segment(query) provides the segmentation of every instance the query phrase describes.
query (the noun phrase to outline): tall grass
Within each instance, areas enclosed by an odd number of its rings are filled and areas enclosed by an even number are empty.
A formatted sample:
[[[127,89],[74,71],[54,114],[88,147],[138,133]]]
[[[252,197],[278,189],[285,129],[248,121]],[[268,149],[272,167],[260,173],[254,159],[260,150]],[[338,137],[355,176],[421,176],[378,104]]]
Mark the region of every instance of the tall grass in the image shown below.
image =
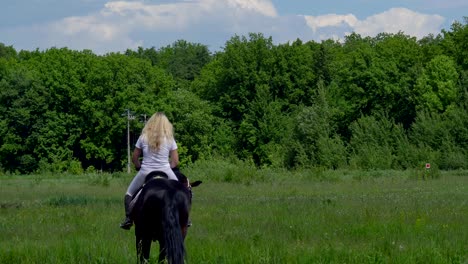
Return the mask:
[[[440,172],[439,178],[421,179],[415,171],[342,171],[308,170],[292,172],[277,170],[257,170],[247,164],[223,168],[222,163],[184,169],[192,180],[201,179],[205,182],[195,189],[191,219],[193,223],[186,240],[189,263],[467,263],[468,231],[466,227],[468,192],[468,171]],[[93,175],[59,177],[55,175],[27,176],[11,176],[0,179],[0,263],[132,263],[136,261],[133,230],[128,232],[117,227],[123,216],[123,194],[132,176],[126,175],[104,175],[100,181],[98,173]],[[153,243],[152,263],[157,255],[157,243]]]

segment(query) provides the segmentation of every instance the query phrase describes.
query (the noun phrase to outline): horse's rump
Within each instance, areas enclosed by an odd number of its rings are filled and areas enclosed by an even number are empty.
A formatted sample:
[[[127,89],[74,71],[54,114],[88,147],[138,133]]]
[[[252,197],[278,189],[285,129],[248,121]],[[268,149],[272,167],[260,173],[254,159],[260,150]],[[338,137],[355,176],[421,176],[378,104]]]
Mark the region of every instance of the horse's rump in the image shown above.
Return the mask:
[[[181,183],[177,181],[159,178],[155,178],[150,180],[144,185],[134,206],[133,211],[136,227],[139,230],[138,225],[143,226],[149,225],[152,228],[156,223],[160,223],[164,212],[165,207],[177,205],[177,210],[184,212],[190,210],[189,191]]]
[[[189,192],[185,186],[178,181],[156,178],[146,183],[141,192],[140,197],[135,205],[134,210],[135,233],[137,240],[158,240],[161,248],[166,252],[169,263],[182,263],[185,252],[184,243],[183,244],[190,208],[190,199]]]

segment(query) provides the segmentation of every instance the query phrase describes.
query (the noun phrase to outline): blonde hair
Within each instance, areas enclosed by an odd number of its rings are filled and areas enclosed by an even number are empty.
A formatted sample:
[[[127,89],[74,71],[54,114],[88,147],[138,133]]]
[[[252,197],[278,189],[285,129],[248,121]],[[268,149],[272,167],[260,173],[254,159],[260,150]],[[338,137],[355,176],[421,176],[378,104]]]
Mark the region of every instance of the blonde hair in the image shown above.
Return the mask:
[[[172,125],[164,113],[160,112],[156,112],[158,113],[153,114],[146,124],[142,131],[142,135],[143,139],[147,142],[149,146],[152,151],[158,151],[161,145],[165,142],[170,142],[174,139],[173,132],[173,127]]]

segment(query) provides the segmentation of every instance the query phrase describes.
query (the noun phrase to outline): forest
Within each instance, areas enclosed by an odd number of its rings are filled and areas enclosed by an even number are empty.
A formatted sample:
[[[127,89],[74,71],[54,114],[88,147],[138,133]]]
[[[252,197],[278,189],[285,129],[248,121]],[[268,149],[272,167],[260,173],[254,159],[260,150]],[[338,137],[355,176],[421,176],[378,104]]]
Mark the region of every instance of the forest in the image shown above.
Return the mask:
[[[419,39],[400,33],[395,34],[381,33],[374,37],[363,37],[353,32],[342,41],[328,40],[320,42],[296,40],[289,43],[275,44],[273,39],[260,33],[231,37],[219,51],[211,52],[206,45],[179,40],[164,48],[142,48],[99,55],[90,50],[79,51],[52,47],[46,50],[26,51],[0,43],[0,174],[26,174],[48,172],[77,174],[90,171],[118,172],[127,169],[127,139],[129,130],[131,149],[144,125],[144,120],[157,111],[163,111],[173,123],[182,166],[213,160],[242,161],[261,168],[265,167],[294,169],[307,168],[376,170],[381,169],[410,169],[420,167],[427,163],[442,170],[468,169],[468,16],[461,22],[455,21],[450,29]]]

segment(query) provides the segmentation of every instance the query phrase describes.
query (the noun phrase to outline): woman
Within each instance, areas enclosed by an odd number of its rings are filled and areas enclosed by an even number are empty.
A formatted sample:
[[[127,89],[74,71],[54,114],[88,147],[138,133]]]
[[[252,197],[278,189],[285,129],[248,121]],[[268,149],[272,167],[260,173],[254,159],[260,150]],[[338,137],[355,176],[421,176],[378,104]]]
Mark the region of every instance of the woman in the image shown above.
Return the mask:
[[[173,132],[173,127],[163,112],[157,112],[148,120],[140,136],[135,145],[132,160],[138,173],[133,179],[128,188],[124,199],[126,216],[125,221],[121,223],[120,227],[128,230],[132,226],[133,222],[130,216],[129,206],[133,196],[144,183],[146,175],[153,171],[159,171],[163,172],[172,180],[178,180],[172,169],[178,166],[179,160],[177,149],[177,145],[174,139]],[[141,165],[139,158],[143,153],[143,159]]]

